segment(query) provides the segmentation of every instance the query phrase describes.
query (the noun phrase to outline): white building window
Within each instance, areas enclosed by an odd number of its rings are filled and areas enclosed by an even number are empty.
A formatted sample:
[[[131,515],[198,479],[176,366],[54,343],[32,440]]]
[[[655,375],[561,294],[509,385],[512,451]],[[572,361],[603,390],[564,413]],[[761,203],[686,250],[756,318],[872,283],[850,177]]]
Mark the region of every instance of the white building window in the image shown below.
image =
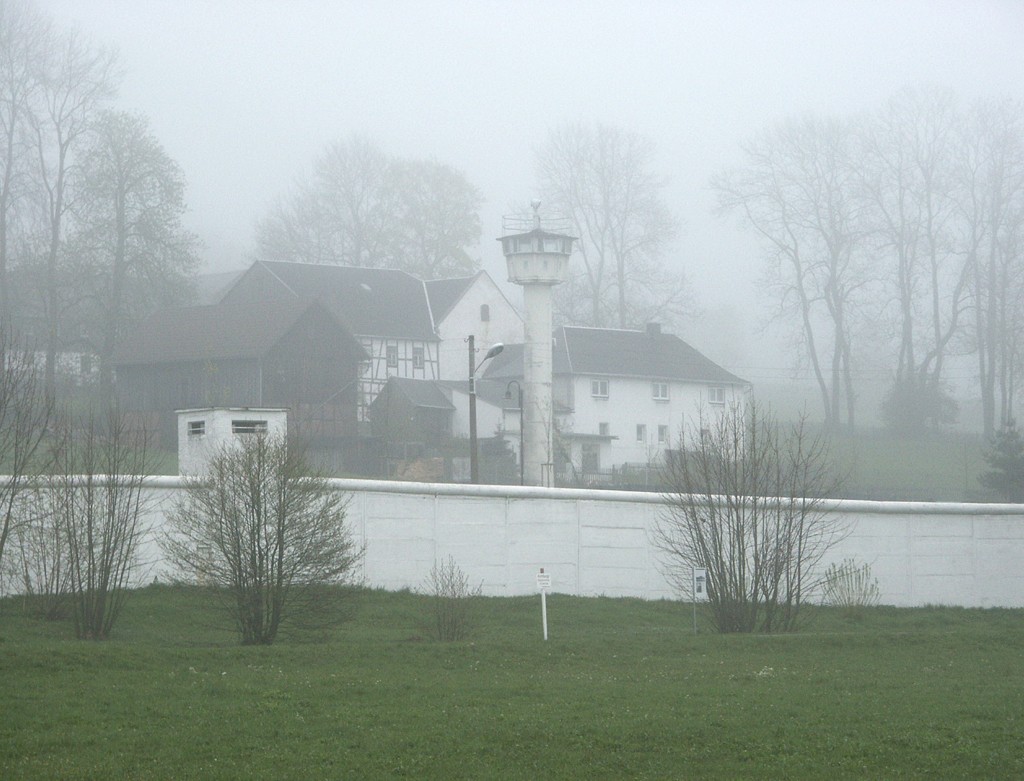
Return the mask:
[[[669,427],[666,425],[658,425],[658,440],[659,444],[664,444],[668,442],[669,432]]]
[[[669,387],[668,383],[660,382],[654,382],[652,385],[652,396],[655,401],[669,401]]]
[[[708,394],[708,400],[711,405],[725,405],[725,388],[718,386],[709,387]]]
[[[388,368],[397,368],[398,364],[398,347],[395,345],[390,345],[386,347],[386,360]]]
[[[483,322],[490,322],[490,312],[488,304],[482,304],[480,308],[480,320]]]
[[[266,434],[268,430],[268,425],[266,420],[249,420],[242,419],[238,420],[232,420],[232,433],[237,435],[244,434]]]
[[[636,429],[636,439],[638,443],[646,443],[647,439],[647,428],[645,424],[637,424]]]
[[[424,369],[424,347],[413,347],[413,365],[414,369]]]
[[[205,424],[205,420],[188,421],[187,433],[189,437],[200,437],[205,435],[206,431]]]
[[[608,380],[600,379],[591,379],[591,393],[594,398],[608,398],[609,394],[609,385]]]
[[[604,436],[609,436],[609,422],[599,422],[599,435]]]

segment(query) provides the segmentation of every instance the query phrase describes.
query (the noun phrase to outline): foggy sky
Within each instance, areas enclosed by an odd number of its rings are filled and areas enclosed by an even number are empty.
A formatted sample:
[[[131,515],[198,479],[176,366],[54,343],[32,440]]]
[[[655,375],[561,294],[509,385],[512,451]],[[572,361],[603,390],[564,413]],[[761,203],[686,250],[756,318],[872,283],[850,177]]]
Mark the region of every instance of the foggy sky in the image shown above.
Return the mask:
[[[391,155],[435,159],[458,166],[485,196],[479,257],[499,283],[506,277],[497,238],[501,214],[534,197],[533,152],[551,128],[565,121],[600,121],[642,133],[657,142],[662,172],[670,178],[669,206],[684,223],[671,263],[688,273],[698,302],[710,311],[751,312],[760,265],[755,244],[732,223],[712,218],[708,177],[739,158],[739,145],[767,125],[794,115],[856,112],[873,108],[903,85],[929,83],[952,87],[963,100],[992,95],[1024,96],[1024,3],[1015,0],[794,2],[480,2],[340,2],[329,0],[44,0],[40,5],[62,25],[75,24],[94,41],[117,46],[125,76],[117,105],[149,116],[154,134],[186,172],[189,227],[199,234],[210,270],[242,268],[253,245],[253,225],[330,141],[364,133]]]

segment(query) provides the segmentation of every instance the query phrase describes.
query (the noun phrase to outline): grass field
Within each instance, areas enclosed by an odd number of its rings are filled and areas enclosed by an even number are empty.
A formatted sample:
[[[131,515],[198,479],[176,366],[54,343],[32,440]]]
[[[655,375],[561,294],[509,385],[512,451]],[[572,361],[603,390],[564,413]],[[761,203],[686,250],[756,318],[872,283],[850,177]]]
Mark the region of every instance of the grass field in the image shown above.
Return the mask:
[[[875,608],[859,619],[821,609],[803,633],[783,636],[694,635],[689,604],[550,596],[550,641],[541,640],[539,598],[480,600],[473,639],[449,644],[428,640],[429,604],[412,593],[363,592],[355,598],[353,619],[327,638],[289,637],[270,647],[239,647],[195,589],[153,586],[133,594],[112,640],[100,644],[75,641],[70,625],[25,618],[11,599],[0,603],[0,776],[4,779],[195,779],[443,778],[447,779],[796,778],[1024,778],[1024,611]]]

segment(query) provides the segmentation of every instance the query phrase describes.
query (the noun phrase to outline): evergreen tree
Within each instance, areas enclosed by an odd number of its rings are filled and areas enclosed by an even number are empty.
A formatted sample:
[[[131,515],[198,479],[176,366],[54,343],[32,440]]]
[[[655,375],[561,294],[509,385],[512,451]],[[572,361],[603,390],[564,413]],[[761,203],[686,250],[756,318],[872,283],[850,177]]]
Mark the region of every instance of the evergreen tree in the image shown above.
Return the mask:
[[[981,475],[979,479],[982,485],[995,491],[1004,500],[1014,502],[1024,502],[1024,440],[1017,428],[1015,421],[1011,418],[995,435],[988,451],[984,454],[984,458],[989,467],[989,471]]]

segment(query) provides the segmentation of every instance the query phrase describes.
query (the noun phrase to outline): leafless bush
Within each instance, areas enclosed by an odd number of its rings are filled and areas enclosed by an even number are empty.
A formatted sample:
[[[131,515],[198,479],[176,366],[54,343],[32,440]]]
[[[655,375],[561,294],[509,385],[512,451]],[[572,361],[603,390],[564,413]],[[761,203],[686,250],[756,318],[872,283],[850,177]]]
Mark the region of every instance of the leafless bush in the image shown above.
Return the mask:
[[[785,432],[770,413],[753,404],[732,407],[717,416],[702,411],[694,428],[700,435],[679,439],[691,447],[665,468],[669,491],[667,509],[657,523],[652,540],[663,553],[666,574],[680,594],[689,594],[692,568],[707,568],[709,605],[715,627],[721,632],[786,631],[795,628],[801,606],[818,585],[812,574],[828,549],[842,538],[845,528],[824,508],[824,498],[834,494],[838,484],[825,441],[810,436],[801,421]]]
[[[30,491],[24,491],[18,499],[19,519],[12,532],[5,576],[22,594],[25,607],[31,613],[50,620],[65,617],[70,602],[70,589],[67,551],[59,520],[53,513],[47,492],[38,484]]]
[[[862,614],[864,609],[879,604],[880,592],[877,579],[872,577],[870,564],[857,565],[853,559],[847,559],[839,564],[833,563],[825,572],[823,583],[823,595],[825,604],[842,608],[847,614],[855,616]]]
[[[147,434],[143,431],[131,429],[123,416],[112,408],[101,416],[90,415],[78,424],[67,419],[60,424],[53,440],[55,473],[43,487],[50,514],[59,531],[66,558],[66,570],[77,636],[84,639],[104,639],[108,637],[123,607],[139,563],[138,554],[145,531],[143,519],[146,508],[142,487],[148,470]]]
[[[44,390],[43,372],[33,351],[10,331],[0,326],[0,472],[3,476],[0,480],[0,569],[2,569],[8,541],[22,517],[23,507],[18,499],[45,466],[41,445],[47,434],[54,409]]]
[[[472,602],[482,594],[482,584],[472,588],[468,577],[450,555],[444,560],[435,562],[428,576],[425,586],[426,593],[432,597],[432,607],[434,630],[439,641],[457,641],[467,637],[472,627]]]
[[[242,442],[226,444],[211,460],[207,474],[189,478],[186,492],[169,515],[169,531],[162,541],[164,552],[184,580],[198,580],[223,597],[245,644],[272,644],[284,619],[309,625],[312,618],[327,607],[329,586],[351,584],[363,554],[346,521],[347,498],[333,488],[322,474],[314,474],[299,453],[290,448],[283,437],[247,434]]]

